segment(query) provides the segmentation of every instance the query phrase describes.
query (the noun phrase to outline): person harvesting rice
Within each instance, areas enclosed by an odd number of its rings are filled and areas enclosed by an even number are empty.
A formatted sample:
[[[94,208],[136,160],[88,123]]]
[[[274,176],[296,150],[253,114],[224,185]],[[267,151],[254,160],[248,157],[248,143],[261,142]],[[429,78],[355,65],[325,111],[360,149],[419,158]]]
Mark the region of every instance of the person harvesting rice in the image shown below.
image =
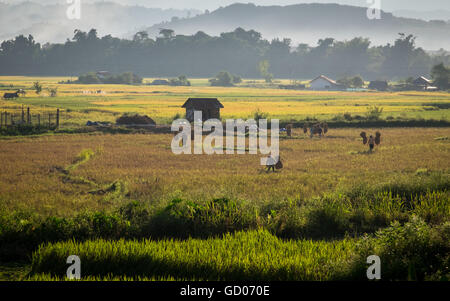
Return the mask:
[[[367,138],[366,133],[367,132],[361,132],[360,135],[361,136],[363,140],[363,144],[369,144],[370,152],[372,152],[374,148],[375,145],[379,145],[381,142],[381,133],[377,131],[374,139],[373,135],[370,135],[369,139]]]
[[[375,141],[372,135],[370,135],[368,143],[369,143],[370,152],[372,152],[374,147]]]
[[[267,170],[265,171],[269,172],[271,169],[274,173],[275,172],[275,168],[278,169],[282,169],[283,167],[283,165],[281,161],[281,157],[279,156],[275,157],[269,156],[268,158],[267,156],[266,162]]]

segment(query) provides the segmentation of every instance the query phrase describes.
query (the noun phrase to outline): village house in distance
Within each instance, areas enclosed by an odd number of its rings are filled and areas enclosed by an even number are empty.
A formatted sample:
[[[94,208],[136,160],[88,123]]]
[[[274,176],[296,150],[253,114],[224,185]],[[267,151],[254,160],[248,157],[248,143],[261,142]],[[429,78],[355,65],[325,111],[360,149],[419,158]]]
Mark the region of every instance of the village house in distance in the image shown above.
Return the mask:
[[[186,108],[186,119],[190,122],[194,122],[194,111],[202,111],[202,121],[205,121],[209,119],[220,119],[220,108],[224,108],[217,98],[190,98],[183,104],[182,108]]]
[[[335,90],[333,91],[340,90],[344,90],[347,88],[343,85],[339,84],[335,81],[323,75],[321,75],[311,81],[310,84],[310,89],[315,90]]]

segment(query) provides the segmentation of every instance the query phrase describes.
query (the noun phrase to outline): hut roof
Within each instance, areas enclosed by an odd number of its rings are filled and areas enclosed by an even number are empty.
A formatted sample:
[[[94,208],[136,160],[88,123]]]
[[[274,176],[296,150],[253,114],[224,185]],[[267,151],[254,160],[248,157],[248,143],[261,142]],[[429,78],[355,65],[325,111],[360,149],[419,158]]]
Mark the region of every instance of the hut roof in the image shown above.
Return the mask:
[[[321,75],[319,76],[312,80],[311,80],[310,84],[311,83],[317,80],[322,79],[334,85],[337,85],[337,82],[323,75]]]
[[[219,101],[217,98],[190,98],[183,104],[182,108],[195,107],[193,108],[204,107],[208,107],[223,108],[223,106]]]
[[[414,84],[432,84],[432,81],[428,79],[423,76],[422,76],[418,77],[418,78],[414,80]]]

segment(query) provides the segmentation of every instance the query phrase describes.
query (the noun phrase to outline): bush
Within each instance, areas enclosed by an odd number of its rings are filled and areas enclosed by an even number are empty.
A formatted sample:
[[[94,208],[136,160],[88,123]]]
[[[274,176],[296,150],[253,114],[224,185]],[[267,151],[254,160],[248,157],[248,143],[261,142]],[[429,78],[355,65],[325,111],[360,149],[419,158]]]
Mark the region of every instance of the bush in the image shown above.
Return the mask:
[[[383,110],[384,109],[376,106],[372,106],[372,107],[367,108],[366,114],[366,118],[369,120],[379,120],[382,114]]]
[[[188,80],[186,76],[182,75],[177,78],[171,79],[170,78],[168,82],[170,86],[191,86],[191,84],[189,80]]]
[[[209,80],[211,86],[233,86],[234,83],[239,83],[243,80],[238,76],[233,75],[226,71],[222,71],[217,74],[215,78]]]
[[[359,260],[355,260],[354,275],[364,275],[363,271],[368,267],[361,265],[369,255],[378,255],[381,260],[381,279],[386,280],[450,280],[450,223],[446,223],[440,226],[433,227],[425,223],[422,219],[413,216],[410,221],[403,225],[398,222],[394,222],[391,226],[385,229],[378,231],[374,237],[367,236],[360,241],[358,245],[359,255]]]
[[[257,122],[261,119],[266,119],[266,121],[269,117],[269,113],[265,112],[263,112],[258,108],[253,114],[253,119]]]
[[[153,233],[158,233],[158,236],[169,237],[181,237],[186,238],[190,236],[201,237],[207,237],[234,231],[247,229],[256,228],[255,222],[251,215],[251,211],[243,208],[242,204],[224,198],[202,203],[198,202],[187,201],[179,199],[172,200],[167,206],[156,215],[152,222]]]
[[[33,83],[33,89],[35,90],[36,94],[40,94],[41,93],[43,88],[39,81],[37,81]]]
[[[0,128],[0,135],[7,136],[31,135],[37,135],[49,132],[54,130],[57,128],[54,126],[50,126],[42,125],[40,126],[28,124],[19,124],[13,127],[4,127]]]
[[[351,114],[351,113],[346,112],[346,113],[343,114],[344,119],[348,121],[354,120],[353,119],[353,118]]]

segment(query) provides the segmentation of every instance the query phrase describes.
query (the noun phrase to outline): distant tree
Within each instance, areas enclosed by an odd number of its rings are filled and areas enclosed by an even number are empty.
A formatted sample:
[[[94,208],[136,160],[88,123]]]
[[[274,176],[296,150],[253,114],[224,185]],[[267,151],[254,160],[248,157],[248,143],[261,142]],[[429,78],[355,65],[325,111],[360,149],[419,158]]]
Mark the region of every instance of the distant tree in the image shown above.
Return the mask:
[[[166,40],[167,39],[173,38],[175,33],[174,30],[170,29],[167,29],[161,28],[159,32],[159,34],[163,36]]]
[[[111,75],[104,78],[99,78],[95,72],[91,72],[86,74],[80,75],[78,79],[75,83],[88,84],[130,84],[128,85],[135,84],[142,84],[143,78],[131,72],[126,72],[121,74],[115,75]]]
[[[364,85],[364,81],[362,77],[358,75],[358,76],[351,77],[347,77],[339,78],[336,82],[347,87],[359,88],[363,86]]]
[[[432,66],[431,75],[434,82],[434,85],[443,90],[448,89],[450,88],[450,67],[447,67],[442,63]]]
[[[351,85],[356,88],[360,88],[364,85],[364,81],[362,77],[358,75],[358,76],[353,77],[351,80]]]
[[[265,79],[266,83],[271,83],[273,79],[273,74],[269,73],[269,71],[270,65],[268,60],[262,60],[264,61],[260,61],[258,65],[261,76]]]
[[[442,62],[444,66],[450,66],[450,55],[445,51],[429,53],[415,46],[415,36],[403,34],[391,44],[371,46],[368,39],[358,37],[344,41],[338,41],[331,38],[320,39],[318,45],[310,46],[305,44],[291,45],[292,41],[282,37],[266,40],[257,31],[240,28],[212,37],[201,31],[193,35],[175,35],[174,30],[161,28],[161,36],[153,40],[143,31],[137,32],[131,40],[112,37],[111,35],[99,37],[95,28],[86,32],[78,30],[64,43],[48,43],[43,46],[35,42],[33,37],[20,35],[13,39],[0,42],[0,75],[34,74],[49,75],[63,72],[73,74],[86,74],[91,70],[109,70],[119,73],[129,70],[150,77],[159,77],[163,74],[175,75],[188,73],[198,77],[208,76],[215,70],[226,69],[233,74],[237,74],[247,77],[261,77],[270,82],[274,77],[295,78],[313,78],[320,74],[336,77],[340,74],[360,74],[364,77],[377,78],[405,78],[413,74],[428,74],[433,66]],[[95,82],[95,76],[88,75],[87,82]],[[123,79],[112,78],[114,81]]]
[[[190,82],[185,75],[182,75],[177,78],[170,79],[168,80],[169,84],[169,85],[174,86],[191,86],[191,84]]]
[[[242,78],[240,76],[236,75],[232,75],[233,79],[233,84],[237,84],[242,83]]]
[[[37,81],[33,83],[33,89],[35,90],[36,94],[40,94],[41,93],[43,88],[42,87],[42,86],[39,81]]]
[[[405,79],[405,83],[408,84],[413,84],[414,82],[414,78],[412,77],[408,77]]]
[[[58,88],[56,87],[52,88],[48,88],[49,94],[50,92],[50,97],[56,97],[57,95]]]
[[[209,80],[211,86],[233,86],[233,75],[226,71],[222,71],[218,73],[215,78]]]
[[[140,31],[136,33],[133,38],[133,41],[137,42],[144,41],[149,39],[149,35],[148,32],[144,31]]]
[[[336,82],[341,85],[348,87],[350,87],[352,81],[350,77],[344,77],[337,79]]]
[[[78,80],[75,82],[82,84],[98,84],[102,83],[101,81],[96,74],[97,73],[91,72],[90,73],[84,74],[79,76]]]

